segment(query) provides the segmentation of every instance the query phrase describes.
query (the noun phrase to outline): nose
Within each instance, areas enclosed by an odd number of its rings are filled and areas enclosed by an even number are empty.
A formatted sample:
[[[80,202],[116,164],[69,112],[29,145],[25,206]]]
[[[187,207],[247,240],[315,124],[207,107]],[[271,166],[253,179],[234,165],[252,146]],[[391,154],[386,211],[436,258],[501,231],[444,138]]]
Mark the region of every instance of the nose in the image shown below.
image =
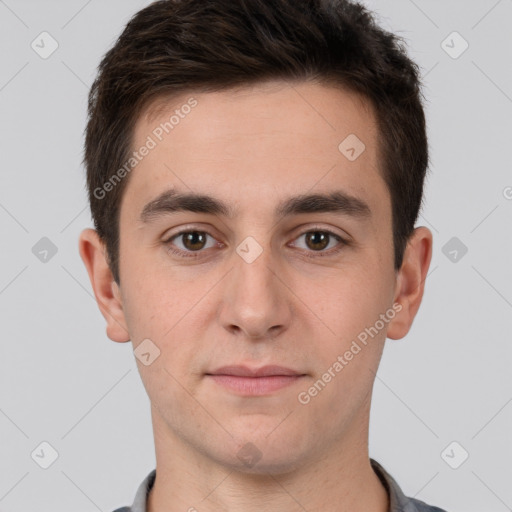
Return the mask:
[[[224,328],[233,334],[253,340],[267,340],[275,337],[288,329],[292,317],[291,294],[283,276],[279,275],[278,266],[273,262],[270,248],[265,248],[261,254],[253,261],[249,262],[237,254],[234,254],[234,268],[226,277],[227,281],[223,290],[223,298],[220,315],[220,320]]]

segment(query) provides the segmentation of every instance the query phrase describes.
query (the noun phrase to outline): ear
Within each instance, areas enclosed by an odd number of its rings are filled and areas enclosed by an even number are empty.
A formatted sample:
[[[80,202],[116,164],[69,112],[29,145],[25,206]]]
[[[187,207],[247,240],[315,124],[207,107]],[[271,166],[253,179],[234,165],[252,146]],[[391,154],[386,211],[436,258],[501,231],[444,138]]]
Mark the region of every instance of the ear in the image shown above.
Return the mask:
[[[387,337],[393,339],[401,339],[407,334],[411,327],[416,314],[420,306],[424,290],[426,276],[431,262],[433,239],[431,231],[425,227],[418,227],[414,231],[410,238],[405,251],[402,265],[397,276],[395,298],[393,304],[400,303],[402,308],[389,324],[387,332]]]
[[[86,267],[96,299],[99,308],[107,323],[106,331],[107,335],[112,341],[121,342],[126,342],[130,340],[122,305],[120,290],[114,279],[111,271],[108,265],[107,253],[104,244],[94,229],[86,229],[81,232],[79,239],[79,249],[80,255]]]

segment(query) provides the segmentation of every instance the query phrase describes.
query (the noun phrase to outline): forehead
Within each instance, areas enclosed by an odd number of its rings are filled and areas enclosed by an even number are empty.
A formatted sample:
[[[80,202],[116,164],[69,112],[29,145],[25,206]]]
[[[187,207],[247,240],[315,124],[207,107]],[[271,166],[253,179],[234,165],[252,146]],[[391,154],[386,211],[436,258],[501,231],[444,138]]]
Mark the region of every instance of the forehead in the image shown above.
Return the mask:
[[[184,93],[169,100],[160,100],[148,107],[135,124],[132,150],[136,151],[145,146],[152,147],[133,169],[123,199],[123,204],[129,203],[131,211],[140,210],[164,190],[175,187],[181,191],[213,195],[226,202],[239,206],[239,210],[252,207],[262,209],[269,200],[281,201],[284,195],[343,188],[347,193],[363,198],[377,210],[389,206],[388,194],[380,173],[377,151],[378,132],[373,111],[370,104],[357,94],[335,88],[313,83],[287,83],[275,81],[248,87],[217,92]]]

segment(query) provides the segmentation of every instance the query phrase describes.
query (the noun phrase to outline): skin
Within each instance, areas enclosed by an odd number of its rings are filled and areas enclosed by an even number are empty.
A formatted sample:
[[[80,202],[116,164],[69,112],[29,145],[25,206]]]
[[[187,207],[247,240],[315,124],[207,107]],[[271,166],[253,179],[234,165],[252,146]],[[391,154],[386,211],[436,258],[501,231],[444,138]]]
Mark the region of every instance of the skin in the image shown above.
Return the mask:
[[[106,261],[104,246],[93,229],[85,229],[78,244],[111,340],[132,343],[134,349],[147,337],[159,348],[160,356],[147,366],[137,360],[140,376],[151,401],[158,476],[148,500],[148,511],[285,511],[321,510],[386,512],[389,496],[370,466],[368,455],[368,427],[372,388],[386,338],[399,339],[407,334],[420,305],[432,252],[432,233],[425,227],[416,228],[408,244],[401,270],[394,271],[390,196],[379,170],[376,121],[371,107],[357,94],[313,83],[269,82],[233,91],[188,94],[174,99],[152,119],[143,114],[135,126],[133,148],[139,148],[154,129],[192,96],[199,104],[132,170],[120,207],[120,287],[114,282]],[[276,364],[301,371],[306,376],[285,388],[261,397],[242,397],[222,387],[204,374],[231,363],[258,366]],[[339,188],[368,202],[372,215],[365,220],[332,212],[310,213],[278,219],[273,212],[278,201],[300,193],[329,192]],[[167,214],[146,225],[138,220],[144,205],[172,186],[182,191],[209,194],[240,210],[236,217],[187,212]],[[299,403],[298,394],[309,389],[365,329],[395,304],[402,308],[307,405]],[[198,259],[170,254],[168,238],[184,227],[210,233]],[[337,253],[322,258],[305,234],[325,228],[352,241]],[[350,161],[337,149],[340,142],[354,132],[367,148],[356,160]],[[249,235],[262,247],[262,254],[250,264],[241,258],[235,248]],[[236,456],[241,447],[250,442],[261,452],[261,459],[249,468]],[[175,249],[194,251],[181,236],[173,240]],[[332,237],[324,253],[339,243]]]

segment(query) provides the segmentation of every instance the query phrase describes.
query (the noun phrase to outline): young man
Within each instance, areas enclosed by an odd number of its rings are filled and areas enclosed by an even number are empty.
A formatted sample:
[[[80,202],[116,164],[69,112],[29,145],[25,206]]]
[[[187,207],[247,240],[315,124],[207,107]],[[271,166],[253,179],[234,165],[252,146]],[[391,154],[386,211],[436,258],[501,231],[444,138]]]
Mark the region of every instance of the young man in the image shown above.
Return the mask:
[[[393,478],[368,455],[369,412],[373,385],[386,338],[399,339],[406,335],[419,308],[432,252],[432,234],[426,227],[414,227],[421,204],[428,150],[418,71],[394,36],[380,29],[363,6],[344,0],[161,0],[137,13],[102,62],[90,95],[85,151],[89,197],[96,229],[81,233],[79,248],[112,341],[132,342],[142,380],[151,402],[157,466],[140,485],[132,507],[117,512],[238,511],[343,511],[358,512],[441,511],[417,500],[406,498]]]

